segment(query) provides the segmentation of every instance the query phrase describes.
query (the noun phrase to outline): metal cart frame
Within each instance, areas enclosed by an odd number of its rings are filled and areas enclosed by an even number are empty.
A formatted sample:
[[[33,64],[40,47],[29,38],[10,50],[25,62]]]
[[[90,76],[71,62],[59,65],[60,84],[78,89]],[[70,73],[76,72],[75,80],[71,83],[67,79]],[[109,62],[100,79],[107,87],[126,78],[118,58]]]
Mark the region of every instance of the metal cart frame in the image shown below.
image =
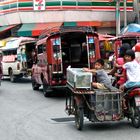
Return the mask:
[[[88,118],[89,120],[90,121],[95,122],[112,121],[116,121],[121,120],[123,115],[122,108],[122,93],[118,91],[112,91],[96,89],[92,90],[80,89],[76,89],[67,84],[67,90],[66,107],[66,111],[68,114],[69,115],[74,115],[75,117],[75,123],[78,130],[82,130],[84,122],[84,117]]]

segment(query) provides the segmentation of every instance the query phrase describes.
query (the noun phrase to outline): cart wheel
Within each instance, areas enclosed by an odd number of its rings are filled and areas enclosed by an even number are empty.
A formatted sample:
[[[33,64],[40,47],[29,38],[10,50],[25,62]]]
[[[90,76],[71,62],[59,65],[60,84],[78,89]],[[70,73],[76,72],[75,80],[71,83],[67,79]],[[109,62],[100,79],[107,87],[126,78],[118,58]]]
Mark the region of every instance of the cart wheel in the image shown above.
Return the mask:
[[[82,130],[83,129],[84,117],[84,112],[82,107],[77,107],[79,106],[75,105],[75,121],[76,127],[78,130]]]
[[[136,107],[135,102],[134,100],[132,107],[131,108],[132,112],[132,116],[131,121],[132,119],[132,124],[135,128],[139,128],[140,126],[140,112],[139,107]]]

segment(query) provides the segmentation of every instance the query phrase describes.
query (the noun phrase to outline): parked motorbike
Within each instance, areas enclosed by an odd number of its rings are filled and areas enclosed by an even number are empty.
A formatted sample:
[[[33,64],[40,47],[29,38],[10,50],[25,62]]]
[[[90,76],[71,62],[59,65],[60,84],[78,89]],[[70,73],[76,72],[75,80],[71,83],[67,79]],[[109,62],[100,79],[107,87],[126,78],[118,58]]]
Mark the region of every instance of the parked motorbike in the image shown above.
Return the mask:
[[[128,117],[126,118],[131,119],[132,123],[132,124],[135,128],[139,128],[140,126],[140,87],[134,87],[126,91],[123,97],[124,101],[126,106],[124,107],[123,108],[124,117]]]
[[[132,124],[135,128],[139,128],[140,126],[140,85],[139,87],[137,86],[135,87],[134,87],[130,89],[126,89],[122,94],[123,95],[122,98],[123,98],[122,101],[122,110],[123,116],[129,119],[131,119],[132,123]],[[118,85],[118,80],[121,80],[119,79],[115,77],[114,76],[114,80],[112,82],[113,86],[116,86],[114,87],[119,88],[120,85]]]

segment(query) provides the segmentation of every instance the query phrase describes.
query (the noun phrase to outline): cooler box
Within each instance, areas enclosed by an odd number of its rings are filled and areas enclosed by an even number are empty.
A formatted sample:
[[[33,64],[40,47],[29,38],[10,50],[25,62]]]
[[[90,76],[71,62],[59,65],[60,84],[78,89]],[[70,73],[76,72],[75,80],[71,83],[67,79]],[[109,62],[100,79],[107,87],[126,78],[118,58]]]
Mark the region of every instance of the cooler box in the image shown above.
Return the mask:
[[[86,89],[90,90],[91,89],[92,77],[92,73],[88,72],[85,72],[81,69],[83,68],[72,68],[68,67],[67,70],[67,82],[72,88],[77,89]]]

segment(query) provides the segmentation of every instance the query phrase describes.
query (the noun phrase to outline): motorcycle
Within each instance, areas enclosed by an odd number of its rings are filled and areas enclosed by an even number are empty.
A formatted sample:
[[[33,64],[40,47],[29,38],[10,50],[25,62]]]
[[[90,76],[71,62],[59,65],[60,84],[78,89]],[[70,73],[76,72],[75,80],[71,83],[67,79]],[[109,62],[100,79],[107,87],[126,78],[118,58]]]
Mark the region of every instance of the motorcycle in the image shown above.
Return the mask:
[[[123,107],[123,109],[124,117],[128,117],[126,118],[131,119],[132,123],[132,124],[135,128],[139,128],[140,126],[140,87],[134,87],[126,91],[123,97],[123,99],[125,103],[125,107]]]

